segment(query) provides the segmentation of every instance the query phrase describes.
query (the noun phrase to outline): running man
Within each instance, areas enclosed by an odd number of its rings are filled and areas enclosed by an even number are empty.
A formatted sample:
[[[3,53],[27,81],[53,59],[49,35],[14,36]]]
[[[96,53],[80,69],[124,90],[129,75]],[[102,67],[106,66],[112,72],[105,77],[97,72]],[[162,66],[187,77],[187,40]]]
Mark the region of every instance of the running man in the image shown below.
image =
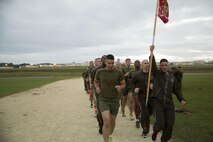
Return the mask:
[[[174,73],[173,73],[176,78],[176,79],[179,84],[182,90],[182,84],[183,74],[183,70],[182,72],[180,65],[175,71]]]
[[[116,117],[118,113],[119,107],[119,94],[125,86],[125,81],[122,72],[119,70],[115,69],[114,64],[114,56],[110,54],[106,56],[106,62],[105,60],[106,68],[100,69],[96,72],[94,83],[96,89],[96,93],[100,95],[99,98],[99,105],[103,120],[104,124],[103,127],[103,136],[104,142],[112,142],[112,138],[111,136],[113,132],[115,127]]]
[[[94,105],[93,103],[93,108],[95,112],[96,114],[97,112],[97,108],[96,110],[97,103],[95,93],[95,88],[93,83],[94,79],[94,74],[95,76],[96,69],[102,65],[101,58],[96,58],[94,63],[95,65],[92,69],[90,73],[91,85],[93,95]]]
[[[97,71],[98,70],[106,67],[105,62],[106,55],[104,55],[100,58],[102,59],[97,59],[100,60],[99,65],[100,66],[95,67],[97,68],[92,69],[91,75],[91,79],[93,83],[93,89],[95,96],[96,100],[95,98],[96,101],[97,115],[96,117],[98,122],[99,128],[99,133],[102,134],[103,121],[102,116],[100,111],[99,102],[99,96],[101,95],[97,94],[96,89],[94,83],[95,75]]]
[[[140,119],[139,121],[140,110],[138,98],[137,94],[135,94],[133,88],[132,90],[133,102],[135,115],[136,119],[136,127],[139,128],[140,126]],[[139,71],[140,71],[141,64],[139,60],[135,60],[134,65],[135,68],[129,71],[129,73],[128,77],[130,81],[130,83],[132,79],[136,72],[137,73]]]
[[[86,84],[87,91],[89,96],[90,106],[90,108],[93,108],[93,102],[94,104],[93,100],[94,101],[92,90],[91,82],[91,78],[90,74],[91,76],[91,71],[94,67],[94,63],[95,62],[91,61],[89,62],[89,66],[85,74]]]
[[[82,74],[82,76],[84,83],[84,89],[87,93],[87,88],[85,75],[86,71],[85,70]]]
[[[142,137],[145,138],[146,138],[148,133],[149,133],[150,123],[150,115],[152,114],[153,110],[152,102],[153,102],[151,97],[150,96],[148,100],[148,104],[146,107],[146,101],[147,85],[148,77],[149,65],[149,61],[147,60],[143,60],[142,63],[142,67],[141,71],[137,72],[134,76],[131,81],[131,83],[133,87],[134,93],[135,93],[139,96],[138,97],[140,103],[141,111],[141,126],[143,130],[142,133]],[[150,94],[151,92],[152,87],[150,89]],[[151,86],[153,85],[149,85]]]
[[[129,71],[132,69],[130,65],[131,65],[131,59],[127,58],[125,61],[125,65],[122,69],[123,74],[124,74],[126,86],[122,93],[120,94],[122,95],[121,98],[121,112],[123,117],[126,117],[125,111],[125,107],[128,99],[129,103],[128,105],[130,113],[129,116],[131,120],[134,120],[133,113],[133,98],[131,93],[130,92],[130,81],[128,77]]]
[[[180,101],[183,106],[186,103],[183,97],[182,92],[178,83],[176,79],[172,73],[168,71],[168,60],[166,59],[161,59],[160,62],[160,70],[158,70],[154,56],[153,57],[152,62],[153,68],[152,66],[153,82],[153,89],[152,96],[155,97],[154,102],[154,112],[155,120],[152,137],[152,140],[155,141],[157,137],[158,132],[163,129],[163,132],[161,138],[161,142],[167,142],[171,139],[172,135],[173,128],[175,120],[175,113],[174,104],[172,98],[172,94],[174,93],[179,101]],[[153,44],[151,47],[150,45],[150,52],[153,52],[154,48]]]

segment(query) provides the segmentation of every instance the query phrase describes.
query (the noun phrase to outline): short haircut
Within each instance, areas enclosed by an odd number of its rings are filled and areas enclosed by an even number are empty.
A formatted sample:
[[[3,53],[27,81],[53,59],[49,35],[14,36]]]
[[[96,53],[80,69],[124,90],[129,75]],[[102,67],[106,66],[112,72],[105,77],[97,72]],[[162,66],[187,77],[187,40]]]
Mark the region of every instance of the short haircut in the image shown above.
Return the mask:
[[[135,60],[134,64],[135,63],[139,63],[137,62],[141,63],[140,62],[139,60]]]
[[[101,58],[101,60],[105,60],[106,59],[106,55],[103,55]]]
[[[162,62],[167,62],[168,64],[168,60],[166,59],[161,59],[160,61],[160,65]]]
[[[112,54],[108,54],[107,56],[106,54],[106,59],[114,60],[114,56]]]
[[[126,61],[130,60],[129,61],[132,59],[128,58],[124,60]]]
[[[144,64],[144,62],[148,62],[148,63],[150,62],[146,59],[144,59],[143,61],[142,59],[142,64]]]
[[[100,58],[95,58],[95,60],[98,60],[102,58]]]

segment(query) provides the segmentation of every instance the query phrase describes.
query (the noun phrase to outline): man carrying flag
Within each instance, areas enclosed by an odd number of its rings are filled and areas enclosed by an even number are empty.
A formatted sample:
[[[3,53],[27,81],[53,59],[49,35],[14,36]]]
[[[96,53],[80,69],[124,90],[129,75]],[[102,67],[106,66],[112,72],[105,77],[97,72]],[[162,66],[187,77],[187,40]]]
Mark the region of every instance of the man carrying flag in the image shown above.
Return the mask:
[[[157,137],[158,132],[163,129],[163,132],[161,138],[161,142],[167,142],[171,139],[173,128],[173,127],[175,120],[175,113],[174,104],[172,98],[172,94],[175,94],[178,99],[181,103],[182,105],[186,104],[184,99],[179,85],[176,79],[172,73],[168,71],[168,61],[165,59],[161,59],[160,64],[160,70],[157,69],[157,67],[154,56],[153,57],[152,62],[153,66],[152,70],[153,80],[153,89],[152,96],[154,99],[154,112],[155,120],[153,129],[152,140],[155,141]],[[150,47],[151,55],[154,49],[154,45]]]
[[[148,80],[147,84],[146,106],[148,104],[149,94],[149,87],[151,74],[152,72],[153,80],[153,93],[152,91],[153,102],[155,121],[153,129],[152,140],[155,141],[157,137],[158,132],[162,130],[163,130],[163,132],[161,138],[161,142],[167,142],[171,139],[173,128],[173,127],[175,120],[175,115],[174,104],[172,98],[172,94],[175,94],[183,106],[185,103],[180,87],[180,85],[178,85],[177,81],[173,74],[168,71],[168,63],[167,59],[161,59],[160,64],[160,68],[158,71],[154,56],[153,55],[155,36],[156,30],[157,16],[165,23],[169,22],[168,21],[169,13],[167,0],[157,0],[156,12],[155,17],[153,33],[153,39],[152,44],[150,47],[150,64]],[[152,67],[153,64],[153,69]]]

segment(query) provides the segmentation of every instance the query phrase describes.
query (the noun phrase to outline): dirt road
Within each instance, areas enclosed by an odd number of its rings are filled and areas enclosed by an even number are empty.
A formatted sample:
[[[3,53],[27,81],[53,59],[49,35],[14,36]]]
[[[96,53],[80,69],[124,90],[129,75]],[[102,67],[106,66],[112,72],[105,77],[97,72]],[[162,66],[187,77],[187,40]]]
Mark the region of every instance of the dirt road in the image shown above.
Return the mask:
[[[102,136],[98,132],[98,126],[92,110],[89,103],[88,98],[83,89],[83,80],[80,78],[77,79],[63,80],[43,86],[43,87],[30,90],[25,92],[19,93],[0,99],[0,142],[103,142]],[[141,136],[141,128],[137,129],[135,126],[135,121],[130,121],[127,117],[125,118],[119,114],[117,120],[117,125],[114,132],[113,137],[113,142],[147,142],[151,141],[150,138],[150,133],[149,138],[143,139]]]

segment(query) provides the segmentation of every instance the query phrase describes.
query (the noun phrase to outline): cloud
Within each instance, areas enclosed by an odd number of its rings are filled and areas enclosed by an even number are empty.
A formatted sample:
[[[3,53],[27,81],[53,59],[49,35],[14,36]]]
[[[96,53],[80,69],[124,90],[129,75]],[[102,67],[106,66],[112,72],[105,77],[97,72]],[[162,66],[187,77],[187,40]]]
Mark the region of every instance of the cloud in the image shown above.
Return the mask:
[[[174,22],[173,22],[169,24],[168,25],[167,27],[179,26],[189,24],[199,23],[204,22],[211,22],[213,19],[213,17],[194,17],[196,18],[183,19],[182,21],[176,22],[178,21]]]
[[[15,62],[15,63],[30,62],[35,63],[40,62],[55,62],[59,63],[70,62],[82,62],[91,60],[104,54],[113,53],[115,57],[122,58],[130,57],[134,59],[141,58],[146,58],[149,54],[149,46],[152,41],[153,24],[155,9],[155,1],[145,1],[137,0],[133,1],[123,0],[118,0],[114,1],[110,0],[59,0],[61,1],[53,0],[2,0],[0,3],[0,31],[0,62]],[[189,55],[194,59],[199,58],[206,59],[210,55],[205,56],[204,54],[200,55],[185,49],[187,49],[207,52],[211,51],[213,38],[212,13],[213,11],[210,5],[213,3],[211,0],[204,0],[201,5],[199,0],[177,1],[168,0],[170,8],[170,20],[168,24],[163,24],[158,18],[155,41],[156,49],[156,57],[166,57],[170,60],[188,60]]]

